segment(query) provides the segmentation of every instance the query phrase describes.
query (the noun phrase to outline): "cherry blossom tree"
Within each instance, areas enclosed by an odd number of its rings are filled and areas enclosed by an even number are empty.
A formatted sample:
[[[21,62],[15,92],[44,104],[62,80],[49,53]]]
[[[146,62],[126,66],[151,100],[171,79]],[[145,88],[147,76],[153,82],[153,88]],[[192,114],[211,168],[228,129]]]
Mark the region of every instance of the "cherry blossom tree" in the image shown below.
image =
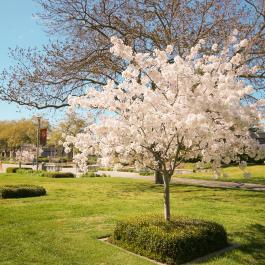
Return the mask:
[[[22,150],[20,147],[20,149],[16,151],[15,156],[16,161],[20,162],[19,163],[19,168],[21,168],[21,164],[24,163],[32,163],[32,162],[36,156],[36,148],[34,148],[27,150]],[[42,148],[39,148],[39,154],[42,154],[43,152]]]
[[[239,77],[243,74],[251,74],[257,71],[256,67],[251,68],[241,64],[244,59],[243,52],[249,45],[247,40],[237,41],[237,30],[235,30],[223,47],[219,49],[217,43],[212,46],[213,53],[209,54],[203,53],[205,41],[201,39],[198,44],[182,57],[175,55],[175,47],[168,45],[165,51],[156,49],[151,53],[135,53],[131,47],[127,46],[118,37],[112,37],[113,46],[110,51],[115,55],[123,59],[127,66],[119,83],[110,80],[101,90],[89,89],[86,95],[78,97],[69,97],[69,103],[72,109],[79,107],[86,109],[97,109],[101,112],[95,119],[91,120],[83,132],[76,135],[67,137],[65,147],[73,144],[80,152],[74,157],[82,170],[87,171],[86,163],[88,155],[94,154],[101,158],[101,164],[110,165],[125,161],[133,162],[137,165],[143,165],[162,174],[164,183],[164,205],[165,219],[170,221],[170,199],[169,184],[175,169],[183,160],[201,157],[202,162],[211,163],[215,169],[222,163],[229,163],[237,160],[240,154],[247,154],[251,157],[259,159],[265,155],[265,150],[256,140],[252,138],[249,131],[251,127],[261,127],[264,116],[264,99],[248,105],[241,102],[241,99],[253,92],[253,88],[248,83],[244,83]]]
[[[35,156],[36,152],[31,151],[27,150],[19,150],[15,153],[16,157],[16,160],[20,162],[21,163],[25,163],[32,162]]]

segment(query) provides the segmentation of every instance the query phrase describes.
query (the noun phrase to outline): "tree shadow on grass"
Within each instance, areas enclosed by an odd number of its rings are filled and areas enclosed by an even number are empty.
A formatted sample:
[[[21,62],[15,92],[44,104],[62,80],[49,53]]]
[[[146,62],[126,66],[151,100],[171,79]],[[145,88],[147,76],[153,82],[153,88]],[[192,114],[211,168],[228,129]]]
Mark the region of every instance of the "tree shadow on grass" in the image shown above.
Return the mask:
[[[216,192],[221,191],[225,191],[238,192],[236,191],[244,192],[248,195],[245,196],[249,196],[250,193],[252,193],[254,197],[255,196],[259,194],[261,195],[259,196],[265,196],[265,192],[264,190],[246,189],[241,188],[243,189],[238,188],[241,186],[235,187],[210,187],[204,186],[197,184],[187,184],[177,183],[173,183],[169,185],[172,187],[176,187],[191,188],[191,192],[195,188],[202,190],[214,191]]]
[[[237,237],[241,238],[244,243],[240,246],[239,250],[244,254],[243,256],[235,253],[233,256],[233,260],[234,259],[241,264],[250,264],[249,262],[249,257],[250,257],[256,262],[251,264],[264,265],[265,263],[265,226],[260,224],[252,224],[247,227],[244,231],[240,232],[236,232],[232,234],[232,237]]]
[[[238,197],[243,198],[248,198],[250,201],[253,197],[253,199],[265,199],[265,191],[246,191],[244,192],[239,194]]]
[[[142,183],[135,183],[131,184],[130,182],[130,185],[120,185],[121,190],[124,192],[148,192],[153,193],[151,192],[163,193],[163,188],[164,190],[163,184]],[[197,186],[188,185],[182,184],[177,184],[174,183],[170,184],[171,192],[173,193],[175,192],[180,193],[199,192],[203,191],[208,188]]]
[[[157,193],[163,192],[163,186],[161,185],[145,183],[135,183],[128,185],[124,186],[123,185],[121,190],[124,192],[159,192]]]

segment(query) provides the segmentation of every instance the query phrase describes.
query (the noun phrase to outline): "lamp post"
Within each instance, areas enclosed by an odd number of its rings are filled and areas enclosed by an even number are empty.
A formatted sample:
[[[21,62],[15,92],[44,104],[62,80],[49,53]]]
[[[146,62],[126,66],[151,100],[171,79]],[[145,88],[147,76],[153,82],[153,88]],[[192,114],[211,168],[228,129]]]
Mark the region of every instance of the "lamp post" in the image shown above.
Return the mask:
[[[39,163],[38,161],[39,157],[39,153],[40,139],[40,127],[41,117],[39,116],[35,117],[37,118],[37,123],[38,121],[37,127],[38,125],[37,130],[37,145],[36,160],[36,169],[37,171],[39,167]]]

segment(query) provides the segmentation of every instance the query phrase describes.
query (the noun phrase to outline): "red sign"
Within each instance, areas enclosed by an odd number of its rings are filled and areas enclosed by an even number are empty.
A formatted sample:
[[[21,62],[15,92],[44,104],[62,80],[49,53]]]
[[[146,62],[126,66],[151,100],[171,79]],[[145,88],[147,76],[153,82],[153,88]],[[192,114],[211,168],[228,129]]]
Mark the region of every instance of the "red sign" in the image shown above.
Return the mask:
[[[47,141],[47,128],[43,129],[40,129],[40,145],[45,146]]]

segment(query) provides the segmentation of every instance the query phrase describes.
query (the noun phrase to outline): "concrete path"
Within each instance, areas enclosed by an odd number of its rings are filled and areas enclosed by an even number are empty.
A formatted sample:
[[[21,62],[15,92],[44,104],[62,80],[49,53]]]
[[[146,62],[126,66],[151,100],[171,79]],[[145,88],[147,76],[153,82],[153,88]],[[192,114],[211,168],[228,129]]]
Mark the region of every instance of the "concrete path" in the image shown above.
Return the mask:
[[[3,163],[2,165],[1,163],[0,169],[0,173],[6,173],[6,169],[9,167],[19,167],[19,164],[9,164]],[[36,170],[36,166],[32,165],[23,165],[25,164],[21,165],[21,167],[26,168],[32,168],[30,169]]]
[[[175,183],[190,185],[207,187],[218,188],[236,188],[248,190],[261,191],[265,191],[265,185],[259,184],[248,183],[228,182],[217,181],[209,180],[190,179],[188,178],[174,178],[172,182]]]
[[[248,183],[226,182],[217,181],[211,180],[201,180],[197,179],[181,178],[177,177],[179,178],[172,178],[171,183],[183,184],[188,185],[207,187],[216,188],[235,188],[247,190],[260,191],[265,191],[265,185]],[[100,171],[96,172],[99,174],[103,174],[103,173],[111,176],[112,177],[130,178],[135,179],[140,179],[152,181],[154,180],[154,176],[142,176],[137,173],[131,172],[109,171]]]

